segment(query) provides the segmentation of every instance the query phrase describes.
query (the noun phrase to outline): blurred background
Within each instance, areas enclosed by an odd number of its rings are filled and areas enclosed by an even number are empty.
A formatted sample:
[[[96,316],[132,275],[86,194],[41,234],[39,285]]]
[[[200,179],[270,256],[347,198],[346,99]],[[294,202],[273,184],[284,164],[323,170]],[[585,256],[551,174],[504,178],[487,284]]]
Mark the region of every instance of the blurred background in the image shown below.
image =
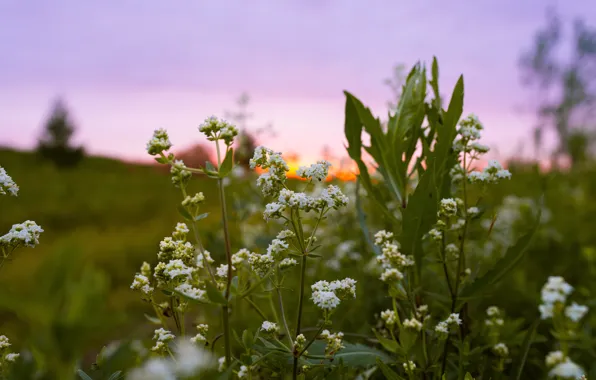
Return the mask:
[[[293,169],[324,157],[334,163],[334,180],[354,190],[354,168],[343,148],[344,89],[356,95],[384,120],[397,101],[406,73],[418,60],[429,63],[434,55],[439,59],[442,88],[452,89],[460,73],[465,75],[465,113],[475,112],[486,126],[482,143],[492,146],[488,158],[502,160],[514,174],[512,181],[496,188],[488,197],[507,218],[488,251],[513,240],[516,225],[524,225],[539,209],[535,200],[544,192],[546,200],[542,236],[511,282],[510,314],[522,317],[538,313],[521,306],[537,302],[537,292],[548,274],[556,273],[588,285],[582,292],[588,298],[596,257],[596,170],[593,146],[596,129],[596,4],[592,1],[377,1],[153,1],[0,0],[0,163],[21,188],[19,198],[0,198],[0,231],[9,231],[11,224],[33,219],[45,229],[39,247],[19,250],[0,272],[0,333],[10,336],[18,347],[33,342],[40,351],[53,350],[66,360],[83,351],[90,362],[100,347],[118,337],[147,337],[152,326],[139,323],[150,310],[129,287],[142,261],[155,262],[158,243],[181,220],[176,208],[181,195],[170,183],[167,170],[154,164],[144,149],[154,129],[166,128],[174,145],[173,151],[191,167],[201,165],[215,153],[196,128],[209,115],[223,116],[239,125],[238,158],[244,166],[256,145],[266,145],[285,154]],[[276,232],[263,225],[259,213],[264,203],[251,185],[253,178],[241,173],[231,181],[232,222],[248,224],[250,231],[238,228],[234,249],[249,244],[262,247]],[[374,255],[359,227],[355,209],[344,215],[342,227],[330,225],[336,239],[328,243],[329,264],[320,270],[358,272],[357,256]],[[217,211],[203,230],[208,249],[217,257],[223,255]],[[214,183],[197,176],[193,186],[207,195],[206,211],[217,210]],[[360,301],[374,306],[374,299]]]

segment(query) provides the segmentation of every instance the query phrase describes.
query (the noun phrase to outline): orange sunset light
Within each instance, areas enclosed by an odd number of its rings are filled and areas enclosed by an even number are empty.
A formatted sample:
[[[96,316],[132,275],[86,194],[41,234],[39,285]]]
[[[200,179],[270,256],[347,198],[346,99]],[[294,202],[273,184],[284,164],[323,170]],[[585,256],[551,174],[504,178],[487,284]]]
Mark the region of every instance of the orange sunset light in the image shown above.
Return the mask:
[[[329,170],[329,174],[326,179],[327,182],[335,179],[342,181],[355,181],[357,177],[358,169],[351,161],[349,165],[347,165],[345,163],[333,162]],[[286,175],[290,178],[302,180],[302,178],[296,175],[296,171],[302,166],[307,166],[311,163],[302,163],[296,155],[288,155],[283,157],[287,164],[290,170]],[[255,168],[258,174],[266,171],[260,168]]]

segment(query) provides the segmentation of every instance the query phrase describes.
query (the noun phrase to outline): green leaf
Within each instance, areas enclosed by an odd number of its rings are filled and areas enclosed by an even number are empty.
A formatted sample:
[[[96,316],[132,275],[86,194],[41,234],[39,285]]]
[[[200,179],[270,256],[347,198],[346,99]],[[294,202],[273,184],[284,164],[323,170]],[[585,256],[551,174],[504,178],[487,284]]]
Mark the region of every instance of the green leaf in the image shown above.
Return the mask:
[[[465,375],[464,380],[474,380],[474,379],[470,373],[468,371]]]
[[[389,367],[389,366],[379,359],[377,359],[376,364],[381,370],[386,380],[402,380],[404,379]]]
[[[392,353],[399,353],[397,352],[403,353],[403,351],[397,342],[394,340],[386,338],[381,335],[375,330],[373,330],[374,333],[377,339],[382,346],[388,351]]]
[[[224,296],[211,282],[207,282],[206,285],[206,289],[207,295],[210,301],[217,304],[226,305],[227,301]]]
[[[247,329],[243,331],[242,338],[242,342],[245,348],[248,350],[251,348],[254,343],[254,337],[251,331]]]
[[[416,342],[418,335],[418,334],[409,329],[408,329],[403,328],[399,333],[399,340],[402,346],[406,353],[408,353],[412,347],[413,347]]]
[[[519,360],[516,364],[512,373],[515,377],[516,380],[520,380],[521,378],[524,366],[527,359],[531,344],[535,341],[536,333],[539,323],[540,325],[540,320],[536,320],[530,327],[527,332],[525,336],[524,341],[521,347],[521,356],[519,356]]]
[[[185,220],[192,221],[193,219],[189,212],[186,209],[186,208],[181,205],[178,205],[177,209],[180,214]]]
[[[223,161],[220,166],[219,171],[219,177],[222,178],[226,177],[231,171],[233,167],[233,148],[229,148]]]
[[[159,325],[161,324],[161,321],[157,318],[149,315],[145,313],[144,315],[147,320],[154,324]]]
[[[209,215],[208,211],[207,213],[204,213],[199,215],[194,218],[195,221],[199,221],[205,218]]]
[[[81,379],[86,380],[93,380],[92,378],[83,371],[80,369],[78,369],[77,372],[78,375]]]
[[[349,145],[346,148],[351,158],[355,160],[360,160],[362,147],[361,135],[363,126],[358,115],[358,113],[354,104],[354,100],[358,100],[353,95],[346,91],[343,92],[346,96],[345,113],[345,117],[344,132]]]
[[[155,156],[155,161],[161,164],[166,164],[168,163],[168,159],[166,157],[158,156],[156,158]]]
[[[473,282],[464,288],[460,294],[460,298],[470,298],[485,291],[487,289],[498,282],[521,261],[525,252],[530,245],[540,224],[541,216],[541,212],[539,212],[536,220],[531,230],[521,237],[518,240],[514,245],[508,248],[506,254],[489,270],[482,276],[478,278]]]
[[[211,162],[207,161],[206,161],[204,170],[203,171],[208,177],[213,178],[219,178],[219,174],[217,168],[215,168]]]
[[[382,351],[360,344],[356,344],[344,343],[345,347],[336,354],[335,355],[335,360],[342,360],[347,366],[356,367],[367,367],[376,364],[377,360],[380,360],[384,362],[391,362],[392,358]]]
[[[108,379],[109,380],[116,380],[121,378],[122,372],[123,371],[117,371],[113,373]]]

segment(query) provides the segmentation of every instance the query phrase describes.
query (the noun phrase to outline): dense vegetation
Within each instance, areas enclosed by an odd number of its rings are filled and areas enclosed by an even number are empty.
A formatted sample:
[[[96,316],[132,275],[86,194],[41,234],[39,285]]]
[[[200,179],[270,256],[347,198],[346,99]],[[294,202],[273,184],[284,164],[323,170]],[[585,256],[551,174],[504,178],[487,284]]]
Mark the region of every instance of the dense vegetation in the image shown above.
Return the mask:
[[[101,379],[147,375],[154,364],[167,368],[170,354],[181,362],[186,342],[174,341],[174,336],[194,337],[194,344],[227,359],[220,375],[215,368],[199,375],[206,379],[215,376],[338,378],[463,378],[538,378],[578,372],[552,372],[562,364],[577,363],[586,376],[596,375],[592,312],[563,313],[568,300],[594,308],[596,245],[592,219],[596,208],[596,167],[589,161],[565,171],[542,172],[533,164],[511,163],[506,171],[493,162],[482,172],[469,162],[487,151],[478,141],[482,125],[476,117],[461,115],[464,90],[462,78],[448,100],[439,96],[437,62],[428,71],[420,64],[411,70],[395,113],[386,123],[376,118],[354,95],[346,94],[346,136],[348,153],[361,169],[358,182],[341,182],[327,177],[327,164],[322,161],[301,171],[303,180],[287,179],[283,163],[274,150],[258,149],[251,164],[269,175],[233,166],[233,127],[217,119],[208,119],[201,127],[208,139],[223,146],[216,162],[199,169],[188,168],[167,154],[169,141],[164,131],[156,132],[148,148],[161,164],[173,167],[171,174],[158,165],[135,165],[90,156],[73,169],[62,170],[30,153],[0,150],[0,163],[20,188],[18,197],[1,196],[0,230],[9,231],[13,223],[34,219],[44,230],[35,249],[15,249],[0,270],[2,324],[0,332],[10,338],[11,350],[22,354],[1,373],[9,378],[71,378],[75,377]],[[191,260],[176,270],[197,266],[187,281],[158,272],[173,260],[159,243],[168,235],[181,246],[191,241]],[[213,267],[194,263],[198,256],[206,263],[205,249],[212,253]],[[268,250],[275,252],[269,266],[258,264]],[[222,219],[220,196],[225,199],[227,220]],[[369,147],[362,145],[364,132],[371,136]],[[544,318],[548,306],[555,318]],[[201,191],[205,200],[191,197]],[[375,171],[368,164],[369,156],[375,163]],[[547,300],[555,293],[564,299]],[[224,265],[234,261],[234,272]],[[453,171],[459,161],[465,169]],[[134,277],[137,290],[130,289]]]

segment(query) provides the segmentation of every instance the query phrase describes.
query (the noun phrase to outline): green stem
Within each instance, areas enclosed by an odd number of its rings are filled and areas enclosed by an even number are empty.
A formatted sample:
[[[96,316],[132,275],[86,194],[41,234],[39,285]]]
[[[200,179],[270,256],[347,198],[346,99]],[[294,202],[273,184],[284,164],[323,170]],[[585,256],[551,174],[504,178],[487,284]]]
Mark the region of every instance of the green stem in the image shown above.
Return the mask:
[[[245,299],[259,315],[263,320],[267,320],[267,318],[265,314],[263,312],[258,306],[250,297],[246,297]]]
[[[219,184],[219,192],[221,207],[223,225],[225,245],[227,264],[227,276],[225,294],[226,301],[229,301],[229,297],[232,278],[231,244],[230,243],[227,215],[224,186],[222,177],[218,180]],[[231,343],[229,317],[229,308],[227,304],[222,307],[223,319],[226,365],[231,365]],[[218,169],[221,165],[221,157],[218,139],[216,141],[216,145],[218,164]]]
[[[293,345],[292,335],[288,325],[287,320],[285,314],[281,292],[281,290],[280,286],[276,286],[276,291],[277,293],[279,306],[281,315],[281,319],[283,323],[286,334],[291,348]]]
[[[306,351],[314,342],[318,336],[319,336],[325,325],[323,322],[317,331],[305,346],[300,352],[298,355],[298,357],[302,356]]]

